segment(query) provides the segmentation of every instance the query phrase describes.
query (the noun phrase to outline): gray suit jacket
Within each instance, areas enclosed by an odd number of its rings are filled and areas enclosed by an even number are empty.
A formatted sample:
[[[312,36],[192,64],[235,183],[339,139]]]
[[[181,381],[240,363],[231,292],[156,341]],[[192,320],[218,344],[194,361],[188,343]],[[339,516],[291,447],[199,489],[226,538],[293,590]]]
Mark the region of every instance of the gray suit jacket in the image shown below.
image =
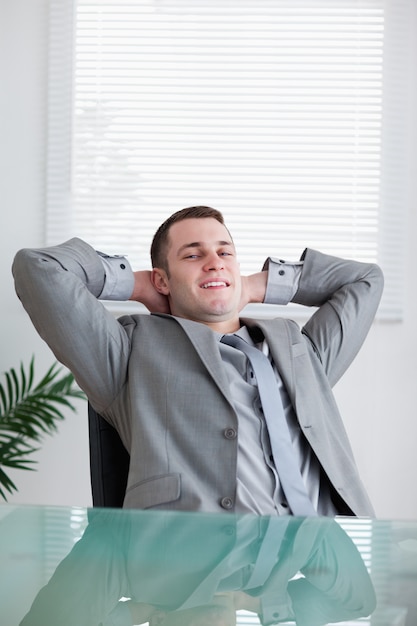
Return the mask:
[[[236,485],[237,440],[228,437],[230,427],[237,429],[237,419],[215,336],[209,328],[203,324],[167,315],[129,315],[116,320],[97,300],[106,281],[103,266],[94,250],[82,240],[75,239],[53,248],[20,251],[16,256],[13,268],[17,293],[37,329],[59,360],[71,370],[93,406],[116,427],[131,457],[131,462],[125,502],[126,507],[211,511],[233,510]],[[258,328],[263,332],[292,401],[301,428],[318,459],[333,488],[335,502],[341,514],[372,515],[372,507],[358,474],[349,442],[331,390],[352,361],[364,340],[374,317],[382,293],[383,277],[377,265],[344,260],[307,249],[295,302],[318,308],[301,331],[296,323],[288,319],[242,320],[249,328]]]

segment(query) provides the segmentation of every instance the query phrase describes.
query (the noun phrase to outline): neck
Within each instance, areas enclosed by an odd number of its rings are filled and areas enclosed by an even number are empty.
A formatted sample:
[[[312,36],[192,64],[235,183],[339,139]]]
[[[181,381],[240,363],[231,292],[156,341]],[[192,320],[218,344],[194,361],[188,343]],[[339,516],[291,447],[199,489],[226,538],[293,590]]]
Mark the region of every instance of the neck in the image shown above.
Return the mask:
[[[221,334],[228,334],[233,333],[238,331],[241,326],[239,319],[233,321],[213,322],[202,322],[214,331]]]
[[[229,319],[217,320],[215,316],[212,316],[213,319],[208,319],[194,318],[190,316],[182,315],[176,312],[171,309],[171,314],[175,317],[186,319],[195,322],[205,325],[215,332],[222,334],[235,333],[241,326],[240,319],[238,315]]]

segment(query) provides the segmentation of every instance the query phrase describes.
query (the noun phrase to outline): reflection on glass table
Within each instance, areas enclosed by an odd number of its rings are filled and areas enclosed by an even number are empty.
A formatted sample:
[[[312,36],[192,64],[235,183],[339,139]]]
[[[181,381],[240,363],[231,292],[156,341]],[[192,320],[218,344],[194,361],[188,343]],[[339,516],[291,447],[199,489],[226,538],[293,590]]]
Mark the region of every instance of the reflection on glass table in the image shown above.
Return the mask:
[[[0,623],[4,626],[66,626],[124,626],[147,623],[151,626],[223,626],[288,623],[309,626],[325,624],[363,624],[371,626],[415,626],[417,622],[417,523],[381,521],[358,518],[278,518],[155,511],[132,511],[54,507],[31,507],[2,505],[0,509]]]

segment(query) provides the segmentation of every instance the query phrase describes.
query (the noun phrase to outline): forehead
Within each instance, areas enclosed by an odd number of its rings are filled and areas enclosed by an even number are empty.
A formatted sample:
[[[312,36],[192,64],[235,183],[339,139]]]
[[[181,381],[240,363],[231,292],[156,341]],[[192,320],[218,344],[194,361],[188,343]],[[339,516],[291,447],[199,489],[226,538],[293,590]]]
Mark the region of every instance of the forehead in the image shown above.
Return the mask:
[[[230,234],[225,226],[213,218],[189,218],[173,224],[170,229],[169,234],[169,248],[175,252],[179,248],[185,245],[197,243],[204,245],[209,245],[214,243],[225,242],[233,244]]]

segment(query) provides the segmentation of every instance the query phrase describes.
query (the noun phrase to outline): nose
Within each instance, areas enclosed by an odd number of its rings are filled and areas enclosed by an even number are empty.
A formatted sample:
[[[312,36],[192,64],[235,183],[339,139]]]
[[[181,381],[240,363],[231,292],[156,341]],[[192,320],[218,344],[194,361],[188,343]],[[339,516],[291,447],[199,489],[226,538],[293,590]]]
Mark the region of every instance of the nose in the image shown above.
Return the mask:
[[[224,261],[223,257],[220,257],[216,252],[212,252],[207,254],[204,265],[204,271],[216,271],[220,270],[224,268]]]

